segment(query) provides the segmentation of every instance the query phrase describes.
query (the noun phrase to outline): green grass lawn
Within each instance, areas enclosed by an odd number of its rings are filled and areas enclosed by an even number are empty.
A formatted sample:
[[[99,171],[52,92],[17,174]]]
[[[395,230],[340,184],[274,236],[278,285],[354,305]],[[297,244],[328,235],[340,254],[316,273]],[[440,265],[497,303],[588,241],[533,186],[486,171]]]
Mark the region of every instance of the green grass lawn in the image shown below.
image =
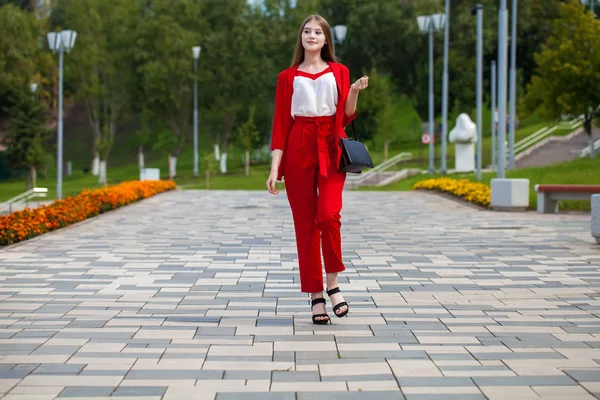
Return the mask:
[[[577,159],[570,162],[542,167],[525,168],[512,171],[507,171],[506,178],[526,178],[530,180],[530,208],[536,209],[537,204],[537,194],[534,189],[536,184],[600,184],[600,156],[594,159],[584,158]],[[363,187],[357,190],[398,191],[412,190],[414,184],[419,181],[425,179],[440,177],[438,174],[431,175],[427,174],[423,174],[410,177],[392,184],[380,187]],[[561,201],[559,207],[562,210],[590,210],[590,201]],[[448,177],[460,179],[463,178],[476,182],[476,174],[450,174]],[[489,185],[491,180],[497,177],[497,173],[487,172],[482,174],[482,182]]]

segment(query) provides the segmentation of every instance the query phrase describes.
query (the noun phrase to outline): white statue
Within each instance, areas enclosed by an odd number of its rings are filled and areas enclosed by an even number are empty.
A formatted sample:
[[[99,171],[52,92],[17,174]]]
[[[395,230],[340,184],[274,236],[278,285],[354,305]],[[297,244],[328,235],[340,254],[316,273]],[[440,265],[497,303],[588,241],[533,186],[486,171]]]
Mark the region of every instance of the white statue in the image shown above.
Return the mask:
[[[452,143],[473,143],[477,141],[476,125],[470,118],[468,114],[462,112],[457,118],[456,122],[456,126],[451,131],[449,135],[449,141]]]
[[[458,116],[456,122],[456,126],[451,131],[449,135],[449,141],[455,144],[455,168],[457,172],[471,172],[475,170],[475,143],[477,140],[477,128],[475,123],[470,118],[468,114],[463,113]]]

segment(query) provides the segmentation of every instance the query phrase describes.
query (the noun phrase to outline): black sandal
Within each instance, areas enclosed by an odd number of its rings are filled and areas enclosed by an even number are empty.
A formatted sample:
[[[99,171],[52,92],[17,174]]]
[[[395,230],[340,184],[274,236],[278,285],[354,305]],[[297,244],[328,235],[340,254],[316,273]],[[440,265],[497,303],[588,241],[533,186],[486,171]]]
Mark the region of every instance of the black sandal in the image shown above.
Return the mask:
[[[326,314],[316,314],[312,315],[313,324],[323,325],[327,325],[330,321],[328,314],[324,313]],[[326,300],[323,298],[315,298],[317,299],[312,299],[311,304],[311,312],[315,305],[321,303],[326,304]],[[327,319],[321,319],[317,320],[317,318],[324,318],[322,317],[327,317]]]
[[[347,302],[344,301],[339,303],[333,307],[334,314],[339,318],[343,317],[347,315],[349,311],[349,306]],[[327,291],[328,296],[330,297],[335,294],[341,292],[339,288],[340,287],[337,287]],[[346,310],[338,315],[337,310],[344,306],[346,306]]]

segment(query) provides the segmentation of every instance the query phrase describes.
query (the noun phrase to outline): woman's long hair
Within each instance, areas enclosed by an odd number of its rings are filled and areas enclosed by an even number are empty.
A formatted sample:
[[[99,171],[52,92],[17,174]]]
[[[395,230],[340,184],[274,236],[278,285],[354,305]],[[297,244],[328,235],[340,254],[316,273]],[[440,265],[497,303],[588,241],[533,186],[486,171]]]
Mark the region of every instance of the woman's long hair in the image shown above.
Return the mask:
[[[334,62],[338,62],[337,58],[335,55],[335,51],[331,28],[327,21],[320,15],[316,14],[307,17],[303,22],[299,30],[292,62],[292,66],[298,66],[304,59],[304,54],[305,50],[302,44],[302,34],[307,23],[313,20],[317,22],[321,27],[326,39],[326,43],[321,50],[321,58],[325,61]]]

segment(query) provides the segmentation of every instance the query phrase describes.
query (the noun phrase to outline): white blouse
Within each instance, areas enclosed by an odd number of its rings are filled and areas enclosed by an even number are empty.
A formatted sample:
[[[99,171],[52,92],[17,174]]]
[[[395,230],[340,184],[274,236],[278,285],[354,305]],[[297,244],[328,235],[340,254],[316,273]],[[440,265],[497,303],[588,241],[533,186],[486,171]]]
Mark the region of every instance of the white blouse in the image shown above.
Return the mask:
[[[291,110],[292,117],[299,116],[313,117],[318,116],[328,116],[335,115],[338,98],[337,84],[333,73],[330,67],[317,74],[312,74],[301,71],[297,71],[293,84],[293,90]]]

